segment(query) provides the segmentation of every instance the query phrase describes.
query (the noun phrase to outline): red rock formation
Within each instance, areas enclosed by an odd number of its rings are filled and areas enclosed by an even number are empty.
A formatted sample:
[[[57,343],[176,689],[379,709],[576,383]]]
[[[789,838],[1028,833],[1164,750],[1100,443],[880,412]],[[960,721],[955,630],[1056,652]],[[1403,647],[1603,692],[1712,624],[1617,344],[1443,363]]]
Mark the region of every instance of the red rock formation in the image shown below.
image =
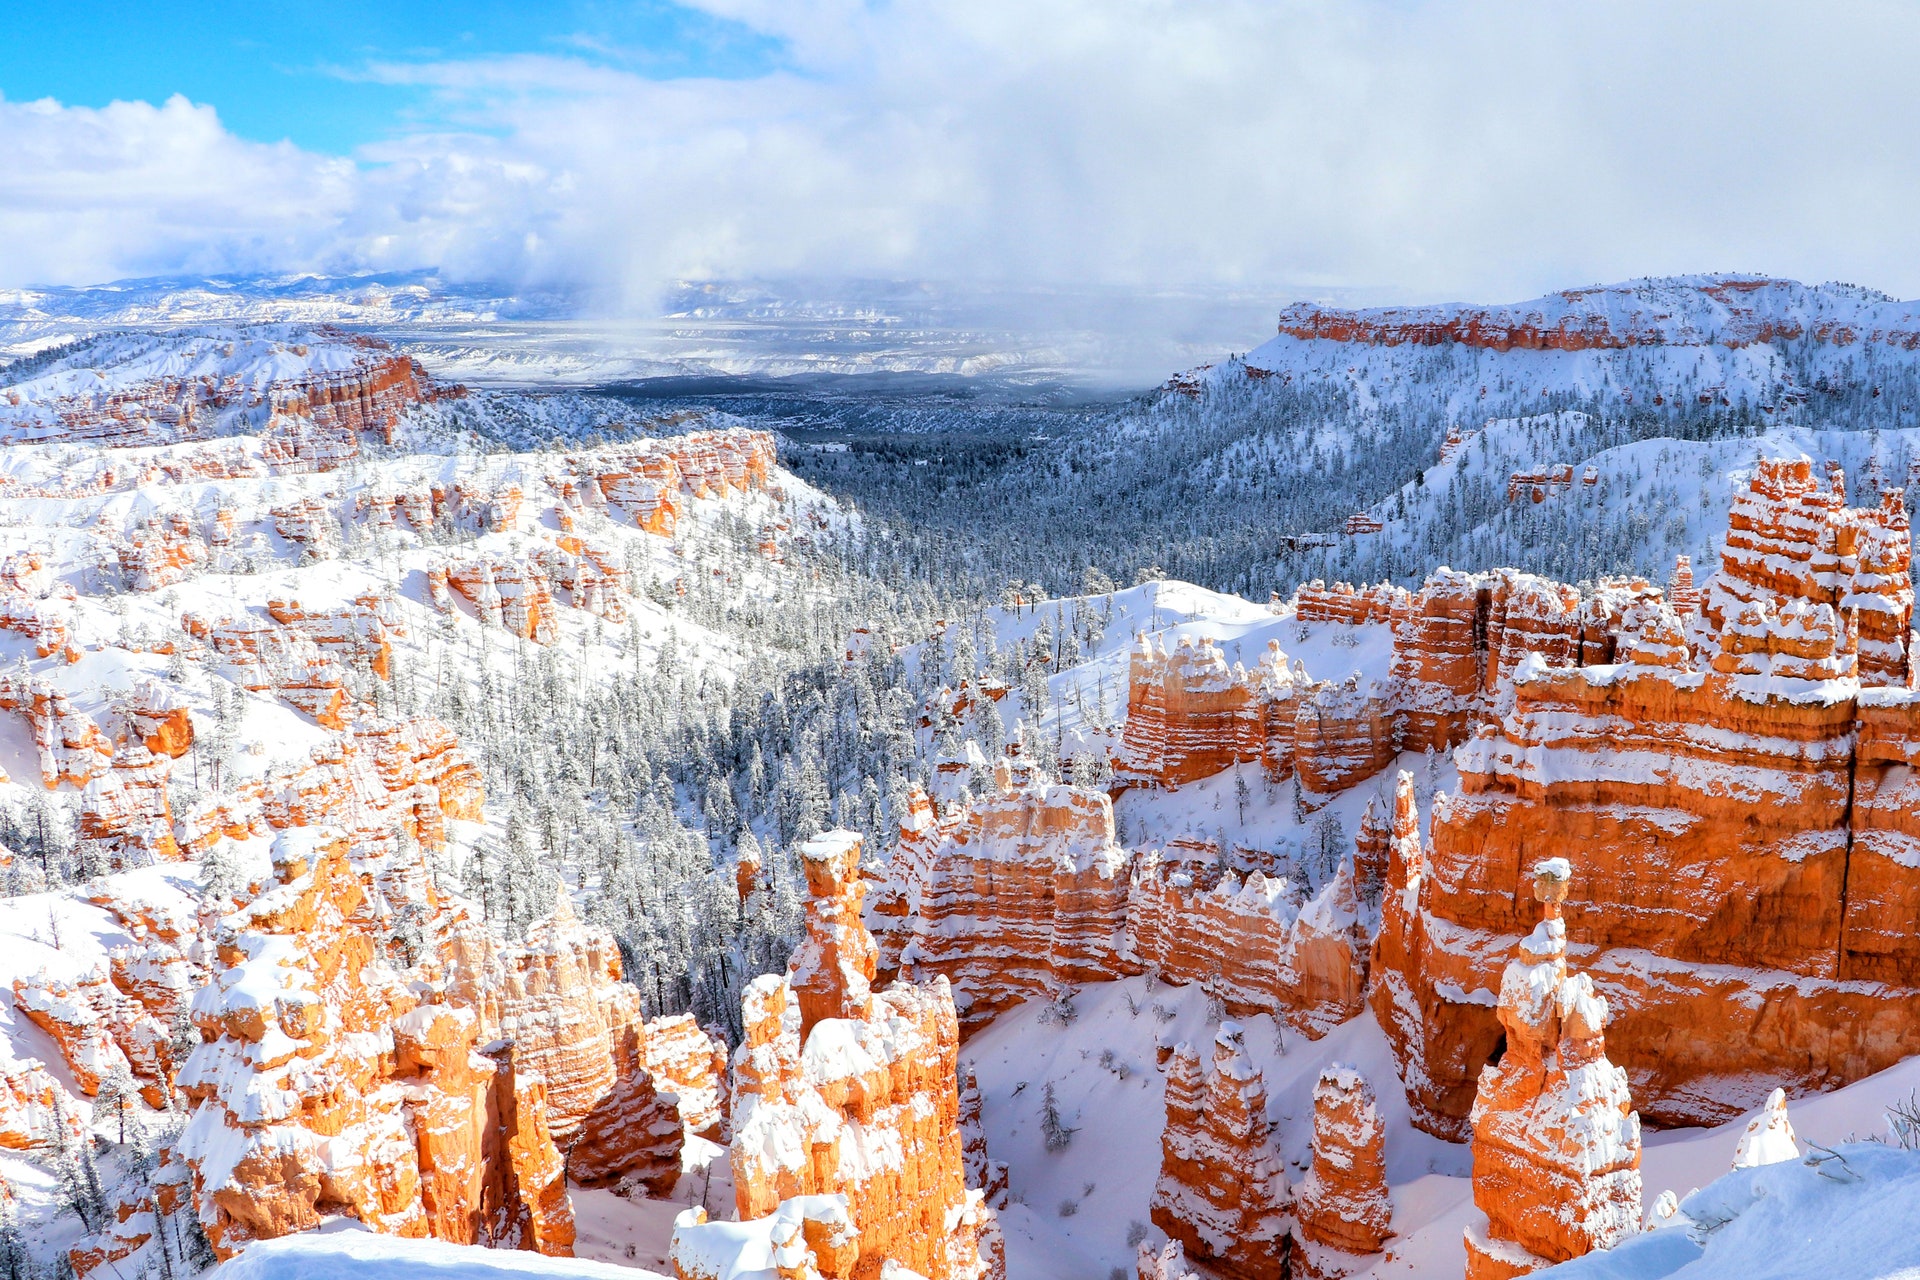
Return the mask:
[[[348,665],[362,663],[383,680],[391,675],[391,634],[405,634],[396,609],[374,596],[364,596],[337,610],[308,611],[298,599],[270,599],[266,609],[272,620],[310,639],[324,651]]]
[[[182,627],[191,637],[204,641],[229,664],[228,675],[243,688],[277,696],[314,718],[323,728],[344,729],[348,700],[346,689],[347,671],[302,631],[250,615],[213,621],[191,612],[182,617]]]
[[[1291,668],[1276,643],[1270,645],[1267,658],[1253,674],[1229,668],[1218,646],[1206,639],[1195,645],[1184,639],[1171,655],[1143,632],[1130,659],[1127,718],[1113,764],[1118,785],[1152,785],[1173,790],[1239,763],[1261,761],[1272,778],[1283,778],[1293,773],[1295,721],[1298,707],[1312,687],[1303,674]]]
[[[1391,1234],[1392,1202],[1386,1179],[1384,1156],[1385,1129],[1377,1113],[1372,1089],[1356,1069],[1337,1063],[1323,1071],[1315,1088],[1311,1168],[1298,1190],[1291,1275],[1299,1280],[1336,1280],[1366,1268]]]
[[[0,710],[17,710],[25,713],[32,730],[44,785],[51,790],[65,783],[81,788],[111,766],[113,745],[92,718],[74,707],[67,694],[30,675],[16,676],[0,675]]]
[[[80,1111],[41,1062],[35,1059],[15,1059],[9,1056],[0,1060],[0,1148],[12,1150],[33,1150],[52,1145],[62,1114],[76,1127]]]
[[[1507,501],[1512,502],[1524,496],[1534,503],[1540,503],[1550,496],[1568,491],[1573,486],[1573,470],[1571,464],[1559,463],[1527,471],[1516,471],[1510,474],[1507,490]]]
[[[1376,517],[1366,512],[1357,512],[1347,517],[1343,527],[1343,533],[1348,536],[1376,533],[1380,532],[1384,527],[1383,523]]]
[[[961,1070],[958,1121],[963,1137],[963,1156],[965,1184],[969,1189],[982,1191],[986,1205],[997,1210],[1007,1206],[1009,1193],[1009,1170],[1005,1162],[990,1159],[982,1118],[982,1102],[973,1068],[967,1063]]]
[[[115,554],[129,590],[140,592],[152,591],[184,581],[198,572],[208,560],[208,546],[197,534],[189,517],[182,511],[153,517],[127,531],[125,539],[116,546]]]
[[[1666,592],[1667,601],[1676,614],[1685,619],[1695,615],[1699,612],[1700,594],[1694,583],[1690,557],[1680,554],[1676,558],[1675,567]]]
[[[1323,683],[1299,701],[1294,718],[1294,767],[1305,797],[1326,797],[1338,794],[1377,774],[1395,759],[1400,748],[1395,711],[1387,691],[1371,685],[1363,690],[1356,674],[1340,684]],[[1309,810],[1325,801],[1307,800]]]
[[[1721,276],[1667,285],[1624,284],[1563,291],[1526,302],[1500,306],[1463,307],[1452,305],[1340,310],[1299,302],[1281,312],[1278,333],[1300,339],[1380,346],[1455,344],[1476,349],[1574,352],[1664,345],[1744,347],[1789,338],[1845,346],[1863,338],[1911,351],[1920,341],[1913,315],[1902,302],[1867,308],[1859,319],[1827,315],[1808,323],[1805,319],[1805,290],[1794,282],[1753,277]]]
[[[44,971],[15,978],[12,995],[17,1009],[56,1042],[79,1087],[89,1097],[98,1092],[102,1079],[118,1069],[131,1072],[155,1106],[164,1103],[165,1066],[160,1053],[168,1038],[168,1026],[115,987],[105,965],[64,976]]]
[[[1267,1099],[1262,1074],[1246,1055],[1239,1024],[1223,1021],[1214,1042],[1210,1069],[1203,1067],[1199,1052],[1187,1044],[1176,1047],[1167,1066],[1165,1127],[1162,1137],[1162,1166],[1150,1209],[1153,1222],[1214,1272],[1234,1280],[1279,1280],[1287,1274],[1291,1194],[1266,1111]]]
[[[1298,586],[1292,601],[1296,619],[1304,623],[1332,622],[1347,625],[1360,625],[1391,622],[1397,610],[1404,608],[1408,598],[1406,590],[1387,582],[1358,588],[1344,582],[1336,582],[1329,587],[1320,579]]]
[[[333,559],[340,550],[340,524],[326,501],[315,497],[306,497],[289,504],[273,508],[270,513],[276,532],[284,539],[315,559]]]
[[[1428,862],[1391,886],[1375,972],[1381,987],[1375,1003],[1398,1051],[1419,1124],[1459,1136],[1479,1069],[1501,1034],[1485,999],[1504,951],[1526,926],[1515,893],[1521,866],[1567,847],[1589,851],[1589,868],[1570,911],[1596,952],[1588,968],[1619,1014],[1611,1039],[1645,1111],[1665,1123],[1719,1122],[1750,1107],[1777,1080],[1806,1091],[1835,1087],[1920,1050],[1920,955],[1901,920],[1920,902],[1920,879],[1910,854],[1907,750],[1917,710],[1906,690],[1858,690],[1850,635],[1831,605],[1791,596],[1734,600],[1734,587],[1767,573],[1796,582],[1795,556],[1764,554],[1730,551],[1736,571],[1717,579],[1690,648],[1676,614],[1643,594],[1621,613],[1616,663],[1563,670],[1535,660],[1511,673],[1512,708],[1457,753],[1463,794],[1437,807]],[[1814,545],[1811,521],[1800,521],[1802,548]],[[1870,993],[1857,983],[1868,976],[1884,984]]]
[[[1607,1061],[1604,1031],[1609,1009],[1585,974],[1568,975],[1563,903],[1571,870],[1564,859],[1550,859],[1534,867],[1534,893],[1545,905],[1545,919],[1522,941],[1502,977],[1498,1016],[1505,1033],[1504,1053],[1482,1072],[1472,1113],[1474,1203],[1483,1216],[1466,1227],[1467,1280],[1504,1280],[1611,1246],[1639,1230],[1641,1219],[1639,1116],[1632,1109],[1625,1071]]]
[[[1747,489],[1735,495],[1720,567],[1701,593],[1703,623],[1715,631],[1723,630],[1747,603],[1763,603],[1778,607],[1797,601],[1826,604],[1841,613],[1856,616],[1860,652],[1859,675],[1862,684],[1904,686],[1910,683],[1908,644],[1914,600],[1909,574],[1911,543],[1902,490],[1886,490],[1877,509],[1847,509],[1842,475],[1839,490],[1818,488],[1809,461],[1761,459]]]
[[[736,1058],[731,1155],[739,1220],[766,1219],[795,1196],[844,1196],[859,1243],[858,1276],[876,1278],[889,1262],[933,1280],[970,1280],[999,1275],[994,1220],[981,1192],[965,1187],[963,1144],[957,1113],[957,1017],[945,977],[923,986],[898,983],[874,993],[874,943],[860,927],[859,838],[851,833],[834,831],[802,848],[808,872],[807,939],[786,980],[768,975],[750,983],[743,1000],[745,1041]],[[686,1274],[732,1274],[715,1269]]]
[[[1167,982],[1201,984],[1237,1016],[1271,1012],[1305,1035],[1317,1039],[1364,1008],[1367,978],[1367,912],[1357,899],[1350,864],[1343,864],[1333,881],[1314,900],[1303,902],[1293,887],[1254,870],[1242,880],[1231,871],[1160,862],[1150,853],[1135,863],[1127,906],[1126,935],[1130,968],[1151,967]]]
[[[483,622],[502,627],[515,637],[549,645],[556,639],[555,606],[548,577],[537,565],[483,557],[448,567],[448,583],[471,603]]]
[[[879,970],[919,978],[938,973],[953,982],[964,1025],[973,1030],[1018,1001],[1068,984],[1108,978],[1130,970],[1120,954],[1129,888],[1126,851],[1115,842],[1111,800],[1097,790],[1047,783],[1022,759],[996,765],[995,791],[935,822],[923,795],[916,794],[868,920],[880,940]]]
[[[311,1228],[325,1212],[352,1214],[374,1231],[570,1252],[573,1220],[545,1115],[545,1087],[538,1076],[514,1069],[511,1047],[492,1058],[474,1051],[482,1021],[472,1008],[417,1003],[418,996],[382,959],[370,931],[356,925],[367,895],[340,835],[321,833],[295,840],[282,834],[276,847],[277,884],[220,924],[219,958],[211,982],[194,997],[193,1012],[205,1043],[188,1059],[179,1081],[195,1108],[181,1139],[201,1223],[223,1257],[247,1241]]]

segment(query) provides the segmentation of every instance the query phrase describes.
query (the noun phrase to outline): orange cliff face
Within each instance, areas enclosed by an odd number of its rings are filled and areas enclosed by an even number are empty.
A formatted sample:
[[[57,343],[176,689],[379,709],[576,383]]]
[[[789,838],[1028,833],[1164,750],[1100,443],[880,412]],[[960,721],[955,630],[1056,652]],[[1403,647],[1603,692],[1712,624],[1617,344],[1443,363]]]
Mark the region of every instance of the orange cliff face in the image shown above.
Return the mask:
[[[844,1249],[857,1244],[857,1264],[843,1254],[819,1267],[821,1274],[877,1277],[890,1262],[932,1280],[979,1280],[1000,1275],[998,1228],[980,1190],[967,1189],[957,1070],[958,1023],[948,982],[942,976],[923,986],[900,982],[874,992],[875,945],[860,922],[860,839],[854,833],[836,830],[802,846],[808,885],[806,936],[784,979],[768,974],[751,982],[742,998],[746,1038],[736,1055],[731,1152],[739,1225],[704,1225],[704,1215],[682,1215],[672,1250],[680,1275],[731,1276],[725,1259],[790,1219],[793,1239],[827,1201],[839,1201],[845,1218],[832,1234]],[[827,1239],[807,1230],[804,1241],[818,1253]]]
[[[1047,782],[1030,764],[1016,756],[996,763],[994,791],[938,817],[924,793],[915,793],[889,863],[880,877],[866,916],[878,939],[881,972],[946,976],[955,986],[963,1031],[971,1032],[1019,1002],[1086,982],[1111,980],[1152,969],[1171,983],[1199,982],[1237,1013],[1273,1012],[1315,1039],[1363,1008],[1371,911],[1361,903],[1350,864],[1310,902],[1284,880],[1132,855],[1115,841],[1111,801],[1098,791]]]
[[[994,791],[937,820],[925,795],[916,794],[868,918],[878,937],[880,969],[916,978],[939,974],[952,982],[964,1026],[973,1030],[1021,1000],[1067,985],[1135,972],[1121,956],[1129,890],[1128,855],[1115,839],[1111,800],[1100,791],[1047,782],[1027,761],[1017,758],[997,762]]]
[[[1343,684],[1313,681],[1272,642],[1261,665],[1252,672],[1228,664],[1215,642],[1182,640],[1171,654],[1153,637],[1142,634],[1131,657],[1127,716],[1113,766],[1117,786],[1144,785],[1174,790],[1238,764],[1259,762],[1268,777],[1276,781],[1297,775],[1304,791],[1315,797],[1331,795],[1373,775],[1399,750],[1394,708],[1378,688],[1361,689],[1356,678]]]
[[[1907,689],[1865,688],[1851,619],[1818,596],[1817,531],[1840,509],[1800,488],[1805,466],[1761,467],[1746,501],[1750,528],[1796,530],[1802,554],[1761,551],[1755,537],[1732,538],[1721,570],[1705,589],[1701,618],[1689,627],[1660,601],[1642,596],[1623,615],[1613,664],[1559,669],[1531,658],[1511,673],[1511,708],[1456,753],[1462,793],[1436,801],[1431,843],[1390,876],[1376,968],[1376,1006],[1400,1057],[1418,1123],[1442,1135],[1462,1136],[1478,1073],[1502,1034],[1488,999],[1504,954],[1526,927],[1521,868],[1564,849],[1585,850],[1588,868],[1567,909],[1583,939],[1597,949],[1587,967],[1617,1013],[1611,1040],[1645,1113],[1663,1123],[1715,1123],[1757,1104],[1776,1084],[1798,1091],[1833,1088],[1920,1051],[1920,955],[1894,920],[1920,900],[1920,876],[1908,854],[1907,744],[1920,734],[1920,709]],[[1778,514],[1784,504],[1820,519]]]
[[[1162,1164],[1151,1207],[1152,1221],[1212,1271],[1235,1280],[1280,1280],[1287,1275],[1291,1193],[1270,1121],[1263,1076],[1246,1054],[1239,1024],[1227,1020],[1220,1025],[1207,1066],[1192,1045],[1176,1046],[1166,1066],[1166,1121],[1162,1137]]]
[[[1585,974],[1568,975],[1566,929],[1561,910],[1572,869],[1564,859],[1550,859],[1533,868],[1534,891],[1545,907],[1545,917],[1519,945],[1502,976],[1498,1010],[1505,1037],[1503,1054],[1482,1072],[1472,1113],[1474,1203],[1480,1215],[1466,1227],[1467,1280],[1505,1280],[1613,1246],[1639,1230],[1641,1220],[1640,1125],[1629,1096],[1626,1072],[1607,1061],[1604,1033],[1609,1008]]]

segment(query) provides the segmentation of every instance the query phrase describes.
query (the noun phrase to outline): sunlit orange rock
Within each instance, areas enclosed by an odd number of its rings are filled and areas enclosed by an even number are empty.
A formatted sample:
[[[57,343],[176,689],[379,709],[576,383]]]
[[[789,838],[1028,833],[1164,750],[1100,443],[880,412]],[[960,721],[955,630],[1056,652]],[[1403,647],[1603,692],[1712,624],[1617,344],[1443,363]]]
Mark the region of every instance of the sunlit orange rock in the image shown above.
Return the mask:
[[[889,1260],[933,1280],[969,1280],[998,1274],[997,1227],[980,1191],[966,1188],[957,1081],[958,1024],[947,980],[937,975],[928,986],[902,983],[874,992],[874,942],[859,940],[859,837],[843,830],[818,837],[801,850],[808,872],[808,937],[785,979],[767,975],[748,985],[743,1001],[745,1041],[736,1056],[731,1158],[739,1219],[743,1224],[767,1218],[796,1196],[844,1196],[858,1241],[861,1274],[877,1274]],[[714,1269],[687,1274],[728,1274]]]
[[[1472,1115],[1474,1203],[1481,1214],[1466,1227],[1467,1280],[1504,1280],[1612,1246],[1639,1230],[1641,1220],[1640,1125],[1629,1096],[1626,1072],[1607,1061],[1604,1033],[1609,1008],[1586,975],[1567,973],[1566,928],[1561,911],[1571,871],[1565,859],[1550,859],[1534,867],[1534,891],[1545,907],[1544,918],[1522,942],[1503,973],[1498,1009],[1506,1043],[1499,1060],[1482,1071]]]
[[[879,971],[921,979],[937,973],[952,981],[964,1026],[974,1029],[1022,999],[1068,984],[1106,979],[1133,970],[1120,955],[1129,893],[1128,854],[1115,840],[1111,799],[1097,790],[1050,783],[1029,762],[1015,756],[995,765],[994,791],[937,820],[922,795],[913,797],[903,829],[866,921],[879,937]]]
[[[1345,862],[1319,895],[1309,900],[1293,885],[1253,870],[1243,878],[1216,865],[1164,861],[1149,853],[1135,862],[1126,916],[1127,957],[1132,968],[1147,967],[1174,984],[1199,983],[1240,1017],[1269,1011],[1309,1038],[1317,1038],[1362,1010],[1367,992],[1369,914],[1357,897],[1351,864]]]
[[[1385,1132],[1368,1082],[1354,1068],[1337,1063],[1323,1071],[1315,1087],[1311,1167],[1296,1196],[1292,1275],[1300,1280],[1335,1280],[1368,1267],[1391,1235],[1392,1202],[1386,1178],[1384,1148]]]
[[[425,1003],[385,960],[371,931],[357,925],[367,893],[338,832],[282,833],[276,844],[276,883],[220,923],[217,967],[191,1006],[204,1041],[181,1070],[178,1082],[194,1106],[179,1148],[190,1169],[199,1221],[224,1257],[248,1241],[310,1228],[326,1213],[350,1213],[374,1231],[570,1252],[573,1220],[545,1113],[545,1089],[538,1077],[514,1069],[510,1048],[491,1058],[475,1051],[482,1020],[472,1007]]]
[[[1151,1207],[1152,1222],[1218,1275],[1246,1280],[1282,1280],[1287,1274],[1292,1196],[1266,1110],[1267,1097],[1262,1074],[1247,1056],[1238,1023],[1222,1022],[1207,1065],[1192,1045],[1176,1046],[1166,1068],[1166,1122],[1162,1137],[1162,1164]]]

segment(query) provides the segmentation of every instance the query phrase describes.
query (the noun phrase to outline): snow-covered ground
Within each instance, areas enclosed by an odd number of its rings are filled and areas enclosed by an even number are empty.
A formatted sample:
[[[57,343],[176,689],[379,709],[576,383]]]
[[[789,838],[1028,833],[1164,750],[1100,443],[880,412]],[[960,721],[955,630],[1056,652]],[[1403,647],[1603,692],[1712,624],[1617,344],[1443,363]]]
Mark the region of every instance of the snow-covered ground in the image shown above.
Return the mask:
[[[1010,1163],[1012,1205],[1000,1215],[1007,1236],[1009,1280],[1078,1280],[1132,1270],[1138,1238],[1165,1239],[1148,1221],[1164,1119],[1164,1076],[1154,1067],[1156,1043],[1209,1044],[1217,1030],[1198,987],[1154,987],[1144,977],[1082,987],[1072,1001],[1079,1015],[1067,1026],[1047,1017],[1047,1003],[1033,1000],[1005,1014],[962,1046],[961,1057],[977,1070],[990,1155]],[[1703,1220],[1737,1210],[1744,1215],[1711,1237],[1704,1255],[1679,1229],[1565,1270],[1570,1275],[1651,1280],[1688,1261],[1687,1280],[1796,1276],[1864,1280],[1920,1265],[1920,1154],[1876,1146],[1846,1149],[1858,1180],[1834,1164],[1818,1170],[1798,1163],[1731,1175],[1731,1164],[1749,1116],[1714,1129],[1647,1133],[1642,1167],[1647,1211],[1667,1189],[1682,1199],[1704,1187],[1687,1208]],[[1369,1011],[1315,1042],[1275,1026],[1270,1016],[1240,1019],[1249,1056],[1261,1067],[1290,1179],[1303,1176],[1311,1137],[1311,1091],[1322,1069],[1337,1062],[1354,1066],[1372,1083],[1386,1132],[1387,1176],[1393,1191],[1395,1237],[1364,1276],[1453,1278],[1464,1272],[1463,1230],[1472,1212],[1470,1149],[1416,1131],[1384,1037]],[[1826,1095],[1794,1100],[1789,1109],[1802,1153],[1887,1134],[1886,1110],[1920,1088],[1920,1058]],[[1066,1149],[1048,1152],[1041,1131],[1041,1097],[1049,1082],[1073,1137]]]

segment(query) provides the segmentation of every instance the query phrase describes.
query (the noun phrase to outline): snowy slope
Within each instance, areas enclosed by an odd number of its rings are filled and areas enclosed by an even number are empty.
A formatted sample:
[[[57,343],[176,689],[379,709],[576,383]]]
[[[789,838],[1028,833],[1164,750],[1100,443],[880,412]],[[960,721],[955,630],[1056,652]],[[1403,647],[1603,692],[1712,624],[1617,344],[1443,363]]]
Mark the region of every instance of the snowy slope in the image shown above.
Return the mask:
[[[1210,1043],[1218,1024],[1209,1022],[1204,994],[1194,987],[1150,989],[1146,977],[1082,987],[1073,1000],[1079,1017],[1061,1027],[1036,1000],[1004,1015],[961,1048],[977,1072],[990,1153],[1010,1164],[1013,1205],[1000,1216],[1008,1238],[1009,1280],[1075,1280],[1133,1268],[1132,1231],[1160,1242],[1146,1214],[1160,1164],[1165,1080],[1153,1064],[1156,1043]],[[1729,1174],[1748,1116],[1716,1128],[1648,1134],[1642,1165],[1648,1211],[1665,1189],[1684,1199],[1696,1187],[1707,1191],[1686,1203],[1703,1221],[1737,1208],[1751,1214],[1712,1236],[1704,1255],[1678,1229],[1550,1274],[1652,1280],[1697,1259],[1686,1280],[1803,1276],[1863,1280],[1920,1265],[1920,1239],[1910,1229],[1920,1201],[1920,1155],[1879,1147],[1847,1149],[1862,1178],[1840,1183],[1800,1163]],[[1371,1013],[1364,1013],[1317,1042],[1276,1030],[1269,1016],[1241,1020],[1249,1055],[1262,1069],[1290,1180],[1304,1176],[1311,1135],[1311,1090],[1323,1068],[1338,1061],[1357,1067],[1373,1086],[1386,1130],[1387,1177],[1393,1191],[1395,1237],[1364,1277],[1452,1278],[1465,1268],[1461,1234],[1472,1211],[1470,1150],[1414,1130],[1386,1043]],[[1920,1058],[1837,1091],[1790,1104],[1802,1153],[1886,1133],[1885,1111],[1920,1086]],[[1049,1082],[1074,1136],[1065,1150],[1047,1152],[1040,1129],[1040,1093]]]
[[[358,1280],[519,1280],[523,1277],[549,1277],[558,1280],[662,1280],[659,1273],[626,1266],[569,1258],[550,1258],[521,1250],[500,1250],[375,1235],[344,1219],[333,1228],[251,1244],[243,1253],[207,1273],[218,1280],[339,1280],[350,1275]]]

